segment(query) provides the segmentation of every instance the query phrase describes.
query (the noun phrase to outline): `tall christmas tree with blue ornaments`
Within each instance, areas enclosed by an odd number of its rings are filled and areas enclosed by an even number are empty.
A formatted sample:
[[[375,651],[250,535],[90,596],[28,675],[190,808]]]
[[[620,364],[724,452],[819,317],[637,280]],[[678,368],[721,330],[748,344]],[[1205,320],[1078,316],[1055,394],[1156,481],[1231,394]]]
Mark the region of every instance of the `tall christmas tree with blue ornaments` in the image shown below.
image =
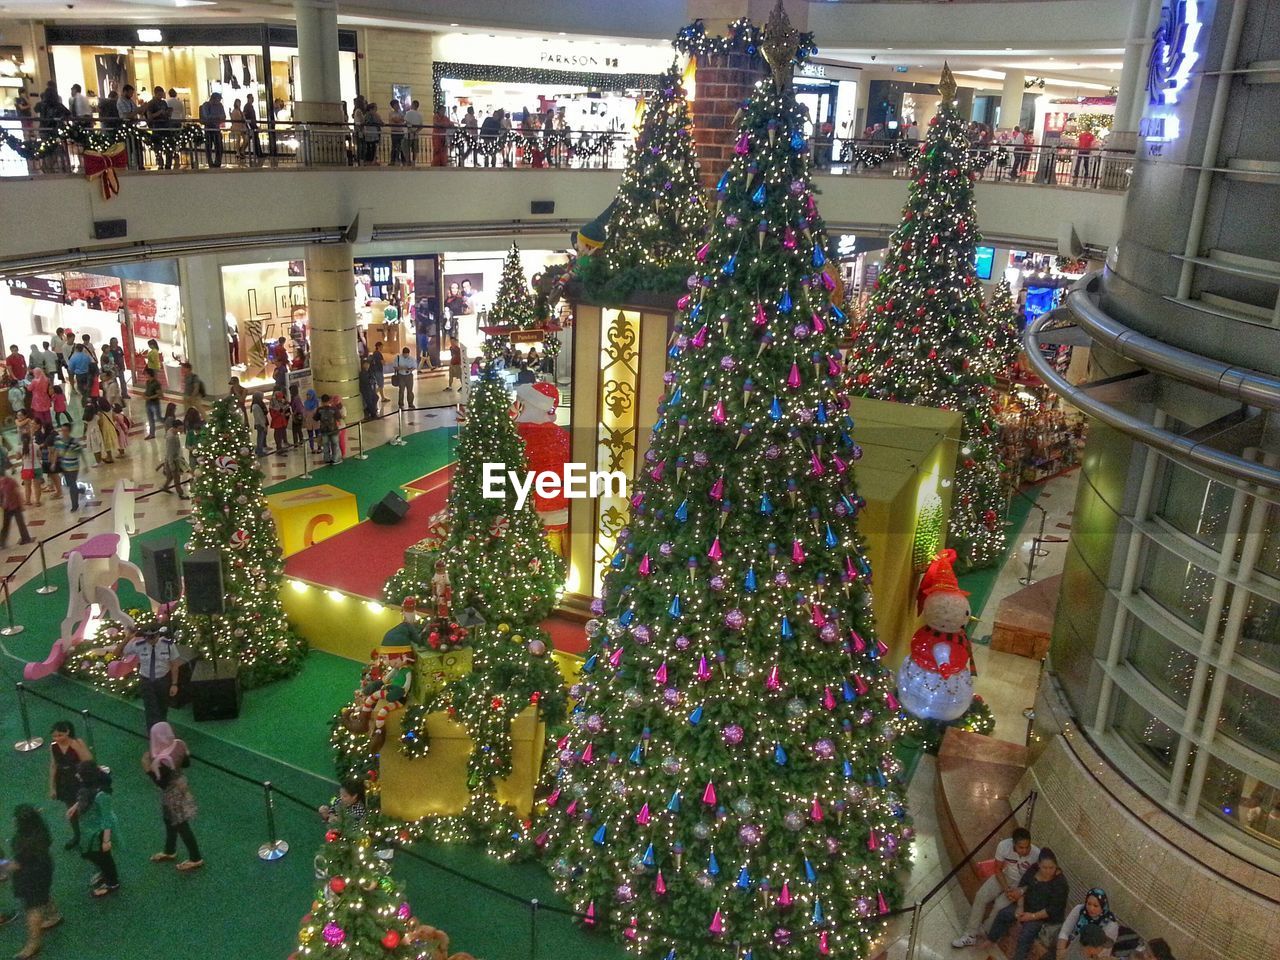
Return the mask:
[[[553,874],[588,925],[607,928],[644,957],[707,960],[737,957],[865,957],[885,914],[902,899],[899,878],[912,834],[893,744],[904,722],[874,629],[853,464],[860,456],[842,389],[839,344],[847,320],[830,298],[835,284],[826,260],[827,237],[814,198],[804,117],[789,82],[800,43],[779,5],[768,25],[764,52],[772,70],[738,115],[736,157],[718,185],[718,212],[682,308],[666,395],[632,499],[633,516],[605,582],[569,734],[561,741],[533,835]]]

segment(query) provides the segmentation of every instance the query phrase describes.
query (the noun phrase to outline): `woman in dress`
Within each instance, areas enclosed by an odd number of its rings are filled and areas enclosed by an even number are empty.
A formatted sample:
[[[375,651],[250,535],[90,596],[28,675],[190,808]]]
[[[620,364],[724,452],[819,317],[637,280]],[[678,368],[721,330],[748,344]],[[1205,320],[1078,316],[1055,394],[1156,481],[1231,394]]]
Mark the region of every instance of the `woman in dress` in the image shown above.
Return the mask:
[[[51,385],[45,373],[42,369],[37,368],[31,372],[30,393],[30,408],[33,416],[36,420],[48,425],[52,425],[52,406]]]
[[[92,760],[92,753],[84,742],[76,736],[73,723],[64,720],[56,722],[52,728],[49,779],[49,799],[60,801],[69,809],[76,804],[80,784],[77,775],[78,768],[81,763]],[[64,847],[69,850],[76,849],[81,843],[80,824],[78,818],[71,818],[72,837]]]
[[[117,822],[113,807],[110,778],[93,760],[81,762],[78,769],[80,788],[76,803],[67,812],[68,819],[79,817],[82,834],[82,857],[95,865],[99,871],[92,880],[92,896],[100,898],[115,892],[119,886],[119,877],[113,854],[114,844],[117,840]]]
[[[237,157],[244,158],[247,148],[247,135],[248,129],[244,117],[241,99],[235,98],[229,117],[232,147]]]
[[[198,869],[205,864],[190,824],[199,809],[190,789],[184,771],[190,764],[190,755],[185,742],[178,738],[169,723],[162,721],[153,725],[150,730],[150,750],[143,755],[142,762],[144,770],[156,786],[161,789],[161,809],[166,831],[163,851],[152,855],[149,860],[156,863],[176,860],[177,839],[181,837],[188,854],[187,859],[177,864],[177,869],[184,872]]]
[[[51,898],[53,860],[50,852],[51,840],[49,829],[38,811],[31,805],[23,804],[16,807],[14,813],[15,832],[12,843],[13,859],[9,867],[13,880],[15,898],[22,904],[25,914],[28,939],[22,950],[15,955],[16,960],[28,960],[38,954],[41,948],[44,931],[61,924],[63,918]]]
[[[21,455],[21,476],[24,495],[24,506],[40,506],[42,498],[42,482],[40,464],[39,446],[36,439],[39,425],[26,409],[20,409],[16,416],[16,427],[19,438]]]

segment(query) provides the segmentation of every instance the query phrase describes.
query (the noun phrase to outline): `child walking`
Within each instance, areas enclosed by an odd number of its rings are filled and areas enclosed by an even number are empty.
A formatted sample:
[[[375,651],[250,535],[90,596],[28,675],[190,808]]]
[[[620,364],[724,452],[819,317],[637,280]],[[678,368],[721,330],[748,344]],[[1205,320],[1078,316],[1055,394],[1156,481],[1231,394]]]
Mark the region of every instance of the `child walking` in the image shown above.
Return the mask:
[[[175,488],[180,500],[189,499],[182,488],[182,474],[188,468],[183,456],[182,441],[182,423],[175,418],[168,422],[164,437],[164,458],[161,464],[161,469],[165,477],[164,491]]]

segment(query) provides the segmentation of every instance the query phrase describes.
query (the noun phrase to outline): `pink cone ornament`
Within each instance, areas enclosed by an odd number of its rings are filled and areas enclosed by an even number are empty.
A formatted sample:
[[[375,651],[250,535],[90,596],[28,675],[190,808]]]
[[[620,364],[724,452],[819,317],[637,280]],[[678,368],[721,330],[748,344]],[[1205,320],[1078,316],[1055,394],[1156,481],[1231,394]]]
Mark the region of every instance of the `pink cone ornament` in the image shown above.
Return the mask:
[[[709,497],[714,500],[719,500],[723,498],[725,482],[723,477],[719,477],[713,484],[709,492]]]
[[[795,250],[797,243],[795,231],[788,225],[784,232],[783,246],[789,250]]]
[[[556,788],[553,792],[546,797],[546,802],[549,807],[553,807],[557,805],[561,794],[560,788]]]
[[[821,276],[821,282],[826,291],[830,292],[835,289],[835,283],[830,274],[830,273],[824,270]]]
[[[709,333],[707,326],[703,324],[691,340],[692,346],[697,349],[702,349],[706,345]]]
[[[867,646],[864,640],[856,630],[851,630],[850,635],[854,650],[858,653],[865,653]]]
[[[812,610],[811,622],[815,627],[820,628],[824,626],[828,621],[826,615],[820,606],[815,605]]]
[[[889,912],[889,908],[885,898],[882,892],[878,890],[877,895],[877,907],[879,914],[883,915]]]
[[[712,414],[712,422],[718,425],[723,425],[727,420],[727,415],[725,406],[723,401],[717,401]]]
[[[572,818],[576,815],[578,804],[578,800],[573,800],[566,808],[565,812],[568,817]]]
[[[821,463],[816,453],[811,453],[811,462],[810,473],[814,476],[821,476],[825,473],[825,469]]]
[[[847,469],[847,463],[836,454],[832,454],[832,461],[834,468],[838,474],[843,474]]]
[[[581,761],[584,765],[588,765],[592,763],[594,759],[593,743],[588,743],[584,749],[582,754]]]
[[[569,742],[569,737],[566,733],[557,743],[557,750],[560,751],[567,749]],[[558,796],[558,790],[556,795]]]
[[[767,318],[764,307],[760,302],[755,305],[754,321],[757,326],[765,326],[767,323]]]
[[[836,706],[836,701],[832,690],[829,686],[824,689],[823,704],[824,708],[829,711],[834,710]]]
[[[854,681],[855,690],[858,696],[865,696],[869,691],[869,687],[863,677],[859,674],[855,674]]]
[[[677,299],[676,303],[677,309],[683,311],[689,306],[692,298],[690,294],[685,294]],[[703,250],[707,249],[704,244]],[[703,258],[700,254],[699,259]]]
[[[719,936],[723,934],[723,921],[721,912],[718,908],[714,914],[709,927],[710,933],[714,936]]]
[[[708,806],[714,807],[717,803],[717,796],[713,781],[708,781],[702,797],[702,802]]]
[[[666,684],[668,677],[668,672],[667,665],[664,661],[655,672],[654,679],[657,684]]]
[[[785,909],[790,907],[793,902],[793,898],[789,888],[789,883],[785,881],[777,899],[777,903],[779,907]]]
[[[819,800],[815,797],[812,803],[810,814],[810,819],[814,822],[821,822],[824,818],[824,812]]]
[[[649,576],[651,573],[651,560],[650,555],[646,553],[640,562],[638,569],[641,576]]]
[[[719,538],[716,537],[708,552],[708,557],[717,562],[722,559],[722,550]]]
[[[824,322],[817,313],[813,313],[811,320],[812,331],[816,334],[821,334],[826,330]]]
[[[873,851],[877,851],[879,848],[879,840],[876,832],[873,828],[869,834],[867,845],[868,850]]]
[[[595,926],[595,907],[594,900],[588,904],[583,921],[584,926]]]
[[[819,933],[819,955],[823,956],[827,956],[830,954],[830,950],[828,936],[828,931],[824,930]]]
[[[792,562],[798,565],[805,563],[806,555],[800,540],[793,541],[792,556]]]
[[[623,647],[617,647],[610,656],[609,661],[611,667],[616,670],[620,665],[623,659],[624,649]]]
[[[656,875],[654,885],[654,892],[659,896],[665,895],[667,889],[661,869],[659,869]]]
[[[700,659],[698,668],[696,674],[697,679],[702,682],[707,682],[712,678],[712,674],[710,670],[708,662],[704,654]]]
[[[705,243],[696,251],[696,259],[701,262],[705,260],[709,252],[709,243]],[[689,295],[685,295],[686,305]]]
[[[656,463],[649,471],[651,478],[655,481],[660,481],[662,480],[666,464],[665,457]]]
[[[744,132],[738,140],[735,146],[735,153],[740,156],[746,155],[750,149],[750,143],[749,136]]]
[[[897,712],[900,708],[900,703],[892,691],[886,693],[885,700],[886,706],[890,711]]]
[[[775,691],[779,690],[781,685],[780,678],[780,672],[779,667],[775,664],[770,668],[765,685],[765,690]]]
[[[629,925],[624,932],[625,937],[630,940],[635,940],[638,934],[637,925],[637,919],[633,916]]]
[[[535,839],[535,847],[541,848],[545,846],[549,839],[549,834],[546,832],[541,832]]]
[[[833,377],[840,376],[842,369],[837,358],[833,355],[828,357],[828,374]]]
[[[882,658],[888,653],[888,648],[882,640],[877,639],[876,643],[877,655]]]
[[[635,819],[636,823],[643,826],[649,824],[651,816],[649,806],[646,801],[642,806],[639,812],[636,814]]]
[[[800,370],[797,363],[793,363],[792,367],[787,379],[787,386],[793,389],[798,389],[802,384]]]

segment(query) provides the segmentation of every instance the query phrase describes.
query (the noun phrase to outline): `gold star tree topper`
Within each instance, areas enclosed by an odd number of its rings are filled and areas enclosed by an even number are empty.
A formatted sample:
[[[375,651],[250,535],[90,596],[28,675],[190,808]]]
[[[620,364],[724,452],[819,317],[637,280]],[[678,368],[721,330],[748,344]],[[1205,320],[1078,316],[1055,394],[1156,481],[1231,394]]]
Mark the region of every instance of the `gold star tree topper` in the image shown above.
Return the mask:
[[[762,53],[772,72],[776,85],[784,89],[791,84],[793,63],[798,48],[799,34],[791,24],[784,8],[782,0],[778,0],[765,26],[765,40],[761,47]]]
[[[939,93],[944,101],[950,101],[955,99],[957,89],[957,85],[948,63],[945,60],[941,76],[938,86]]]

